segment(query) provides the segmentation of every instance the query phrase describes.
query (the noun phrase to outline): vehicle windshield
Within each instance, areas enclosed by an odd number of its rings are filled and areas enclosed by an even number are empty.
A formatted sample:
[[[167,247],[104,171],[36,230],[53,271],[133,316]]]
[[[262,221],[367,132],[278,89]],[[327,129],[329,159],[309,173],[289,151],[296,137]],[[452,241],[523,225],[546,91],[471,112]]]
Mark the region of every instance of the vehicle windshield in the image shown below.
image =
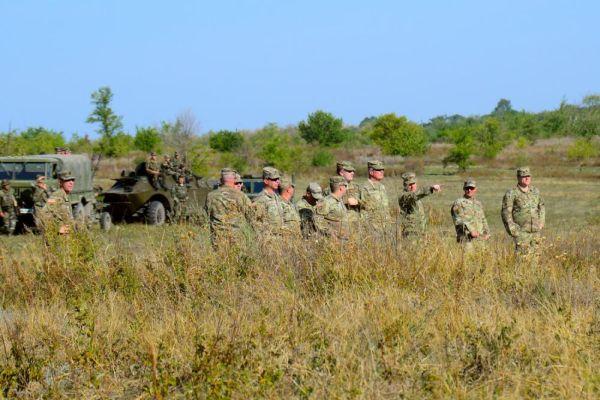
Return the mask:
[[[46,163],[42,162],[0,162],[0,179],[17,180],[35,180],[40,175],[46,175]]]

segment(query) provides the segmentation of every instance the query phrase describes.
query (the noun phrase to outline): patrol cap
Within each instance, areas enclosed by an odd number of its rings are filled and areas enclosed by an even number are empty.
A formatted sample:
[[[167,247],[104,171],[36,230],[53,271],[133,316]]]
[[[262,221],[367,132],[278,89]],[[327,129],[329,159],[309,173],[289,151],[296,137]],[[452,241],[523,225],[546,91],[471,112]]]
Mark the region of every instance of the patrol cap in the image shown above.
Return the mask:
[[[330,177],[329,182],[332,191],[334,188],[335,187],[344,186],[348,186],[348,184],[346,180],[341,176],[337,175],[338,176],[334,176]]]
[[[373,161],[368,161],[368,168],[371,168],[375,170],[384,170],[385,168],[383,162],[378,160],[371,160]]]
[[[264,179],[268,179],[273,180],[281,178],[279,171],[276,168],[272,167],[264,167],[262,171],[263,180]]]
[[[4,187],[8,186],[10,185],[10,181],[6,179],[3,179],[1,183],[1,186]]]
[[[355,168],[351,162],[349,161],[343,160],[345,161],[337,162],[336,166],[338,169],[343,169],[350,172],[354,172],[355,170]]]
[[[307,192],[310,192],[313,198],[317,200],[319,200],[323,198],[323,191],[321,187],[318,183],[314,182],[310,182],[308,186],[307,187]]]
[[[240,174],[236,172],[235,175],[235,181],[236,185],[238,183],[243,183],[242,178]]]
[[[295,187],[295,186],[292,180],[289,176],[285,176],[281,178],[281,182],[279,188],[281,189],[279,190],[284,190],[291,186],[291,187]]]
[[[524,177],[531,176],[530,169],[529,167],[521,167],[517,169],[517,177]]]
[[[43,175],[38,175],[36,178],[36,183],[44,182],[46,179],[47,178]]]
[[[232,176],[235,180],[236,172],[236,171],[230,168],[223,168],[222,170],[221,168],[220,174],[222,179],[228,178],[232,178]]]
[[[415,184],[416,182],[416,174],[413,172],[406,172],[402,174],[402,177],[404,185],[406,186],[410,184]]]
[[[63,171],[58,174],[58,178],[62,181],[66,181],[75,180],[75,176],[73,175],[72,175],[71,171],[67,170],[65,171]]]
[[[476,188],[477,186],[476,181],[472,178],[467,178],[464,183],[463,185],[463,189],[470,188]]]
[[[152,151],[150,152],[150,156],[156,156],[156,152]]]

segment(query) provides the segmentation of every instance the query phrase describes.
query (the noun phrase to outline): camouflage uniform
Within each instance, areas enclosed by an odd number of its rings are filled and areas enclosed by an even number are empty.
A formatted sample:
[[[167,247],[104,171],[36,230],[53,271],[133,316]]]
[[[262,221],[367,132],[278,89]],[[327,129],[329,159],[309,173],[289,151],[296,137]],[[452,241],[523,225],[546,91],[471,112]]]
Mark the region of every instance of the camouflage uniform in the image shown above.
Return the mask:
[[[377,234],[384,234],[390,221],[389,206],[389,201],[385,186],[381,182],[370,179],[360,187],[359,197],[359,201],[361,212],[361,221],[370,227]],[[378,169],[383,170],[383,164],[379,161],[373,161],[368,164],[369,168]]]
[[[457,242],[464,244],[468,250],[472,248],[472,242],[481,242],[484,236],[490,234],[489,227],[483,209],[482,203],[474,198],[470,198],[463,196],[455,201],[451,208],[451,213],[455,226],[457,238]],[[472,180],[467,180],[464,187],[475,187],[476,183]],[[476,239],[470,235],[476,231],[479,235]]]
[[[174,208],[173,213],[174,221],[181,222],[186,218],[188,214],[187,207],[188,196],[187,189],[187,185],[177,183],[171,187],[171,194],[174,201]]]
[[[334,195],[330,194],[317,204],[315,209],[316,217],[315,222],[320,233],[328,237],[333,237],[339,239],[345,240],[349,238],[350,230],[348,214],[346,207],[343,202],[342,198],[338,198]],[[340,176],[330,178],[330,185],[348,185],[344,178]]]
[[[281,179],[279,190],[281,195],[280,196],[283,215],[283,226],[282,226],[284,234],[288,234],[294,236],[299,236],[301,232],[300,225],[300,216],[295,206],[291,200],[286,200],[283,195],[290,187],[295,189],[295,186],[289,177],[286,177]]]
[[[342,200],[348,212],[348,218],[350,222],[351,226],[359,223],[360,217],[360,189],[359,185],[352,181],[347,181],[348,186],[346,192],[342,198]],[[353,164],[349,161],[342,161],[338,162],[336,166],[339,174],[340,168],[350,172],[355,172],[355,168]],[[347,201],[351,198],[357,199],[358,205],[350,205]],[[330,194],[329,187],[323,191],[323,195],[326,196]]]
[[[149,181],[153,187],[157,190],[159,189],[159,180],[160,176],[149,172],[151,170],[160,172],[161,168],[161,166],[157,159],[152,159],[152,157],[156,154],[152,153],[151,152],[151,157],[148,158],[146,162],[146,166],[147,176]]]
[[[54,191],[47,201],[44,207],[40,211],[38,218],[41,224],[41,228],[47,231],[51,227],[56,228],[57,233],[60,226],[66,225],[69,226],[74,226],[74,220],[71,203],[69,197],[63,189],[59,188],[58,190]]]
[[[36,213],[42,208],[43,208],[47,201],[50,196],[50,193],[48,189],[44,189],[38,186],[35,186],[32,197],[34,204],[34,208],[36,212]]]
[[[315,205],[310,204],[306,197],[307,195],[303,196],[296,204],[296,208],[299,214],[301,221],[301,230],[304,238],[308,238],[314,235],[317,231],[317,227],[315,223],[315,212],[318,201],[323,200],[323,192],[319,184],[315,182],[310,182],[307,188],[307,192],[309,192],[316,202]]]
[[[540,241],[541,230],[545,222],[545,205],[538,189],[530,185],[528,191],[524,191],[518,184],[517,187],[507,191],[503,198],[501,215],[506,231],[514,239],[516,251],[520,253],[534,252]],[[518,169],[517,173],[517,177],[530,176],[529,168],[523,167]]]
[[[0,227],[4,232],[8,234],[12,234],[16,228],[17,220],[17,202],[15,197],[11,189],[8,181],[4,180],[2,183],[0,193],[0,211],[2,211],[2,215],[0,218]]]
[[[230,240],[234,241],[241,240],[245,233],[249,232],[249,226],[253,213],[253,206],[249,198],[241,191],[231,187],[223,185],[208,194],[205,208],[209,219],[211,235],[211,239],[214,245],[219,240]]]
[[[252,201],[255,209],[255,226],[257,231],[267,234],[274,234],[278,235],[282,233],[284,221],[283,216],[284,212],[281,197],[276,193],[270,193],[264,188],[259,195]],[[265,167],[263,170],[263,179],[276,179],[280,178],[279,171],[271,167]]]
[[[424,236],[426,229],[427,221],[424,208],[421,200],[426,197],[432,194],[434,190],[433,187],[423,187],[414,192],[408,191],[408,185],[416,182],[416,175],[412,173],[403,174],[404,188],[398,199],[400,212],[399,215],[401,228],[403,237],[413,237]]]

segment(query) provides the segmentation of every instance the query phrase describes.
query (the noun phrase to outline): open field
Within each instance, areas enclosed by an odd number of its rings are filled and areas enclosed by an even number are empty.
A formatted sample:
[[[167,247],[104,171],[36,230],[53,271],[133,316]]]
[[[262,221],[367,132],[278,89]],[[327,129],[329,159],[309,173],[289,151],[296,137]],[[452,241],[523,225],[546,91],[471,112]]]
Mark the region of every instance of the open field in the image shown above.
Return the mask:
[[[547,207],[546,240],[539,262],[516,261],[499,217],[502,193],[515,184],[514,170],[479,168],[473,170],[494,237],[482,254],[465,259],[454,240],[449,210],[451,202],[461,195],[462,176],[444,175],[441,167],[427,165],[420,184],[443,183],[443,193],[424,200],[430,212],[431,237],[416,246],[389,237],[384,243],[373,243],[366,235],[342,248],[325,243],[309,244],[297,241],[276,244],[258,239],[250,248],[212,251],[205,228],[189,226],[148,227],[143,225],[118,226],[107,235],[97,230],[45,245],[39,236],[0,237],[0,308],[0,386],[4,397],[47,398],[552,398],[594,399],[600,397],[600,186],[598,168],[564,168],[560,174],[534,172],[533,184],[541,190]],[[402,185],[396,176],[385,181],[393,204]],[[299,176],[297,198],[310,177]],[[309,176],[324,183],[327,175]]]

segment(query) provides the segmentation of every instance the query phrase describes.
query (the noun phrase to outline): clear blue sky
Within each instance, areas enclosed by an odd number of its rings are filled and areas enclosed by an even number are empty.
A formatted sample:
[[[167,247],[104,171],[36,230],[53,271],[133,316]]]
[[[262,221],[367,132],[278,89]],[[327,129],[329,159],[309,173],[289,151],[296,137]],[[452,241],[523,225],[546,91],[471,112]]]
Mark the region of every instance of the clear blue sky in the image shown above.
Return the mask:
[[[351,124],[358,124],[364,117],[392,112],[423,122],[439,114],[478,114],[490,112],[500,97],[511,99],[514,108],[535,111],[555,108],[563,98],[570,102],[579,102],[584,95],[600,92],[600,1],[462,1],[246,0],[232,1],[0,0],[0,131],[39,125],[66,133],[92,133],[94,128],[84,122],[91,109],[90,93],[107,84],[115,93],[113,109],[124,118],[126,130],[174,119],[182,111],[191,110],[200,122],[202,132],[221,129],[255,129],[271,121],[282,125],[295,124],[316,109],[328,110]]]

